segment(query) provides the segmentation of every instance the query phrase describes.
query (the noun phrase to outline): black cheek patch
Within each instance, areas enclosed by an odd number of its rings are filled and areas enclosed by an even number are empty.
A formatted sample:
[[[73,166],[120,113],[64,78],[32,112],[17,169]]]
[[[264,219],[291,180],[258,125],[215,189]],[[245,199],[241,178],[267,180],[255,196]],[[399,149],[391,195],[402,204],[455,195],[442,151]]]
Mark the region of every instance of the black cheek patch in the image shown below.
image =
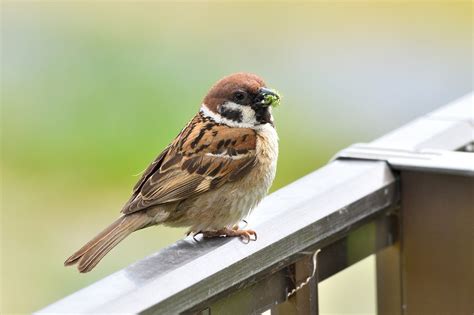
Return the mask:
[[[242,112],[239,110],[231,109],[223,107],[220,109],[220,113],[222,117],[238,122],[242,122],[243,118]]]

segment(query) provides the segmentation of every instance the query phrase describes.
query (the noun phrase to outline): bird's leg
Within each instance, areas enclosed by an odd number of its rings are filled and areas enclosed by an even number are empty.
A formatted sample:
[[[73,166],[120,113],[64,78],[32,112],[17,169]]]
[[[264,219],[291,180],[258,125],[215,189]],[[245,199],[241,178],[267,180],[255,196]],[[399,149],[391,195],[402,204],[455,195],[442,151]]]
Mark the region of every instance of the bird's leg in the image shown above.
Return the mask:
[[[257,233],[253,230],[238,230],[240,229],[234,227],[234,228],[230,229],[228,228],[224,228],[219,230],[211,231],[203,231],[202,233],[204,238],[223,237],[236,237],[236,236],[240,237],[243,241],[247,243],[251,241],[256,241],[257,239]]]

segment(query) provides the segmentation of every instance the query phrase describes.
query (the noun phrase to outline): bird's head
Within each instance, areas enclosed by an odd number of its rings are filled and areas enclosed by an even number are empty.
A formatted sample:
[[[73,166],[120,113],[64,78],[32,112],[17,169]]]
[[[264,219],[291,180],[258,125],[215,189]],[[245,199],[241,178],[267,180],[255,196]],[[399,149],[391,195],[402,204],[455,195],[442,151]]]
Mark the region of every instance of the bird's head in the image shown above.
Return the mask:
[[[280,95],[274,90],[267,88],[265,82],[256,75],[247,73],[236,73],[223,78],[212,87],[204,99],[201,108],[201,113],[219,123],[222,123],[232,127],[257,128],[262,125],[269,124],[273,125],[272,108],[280,103]]]

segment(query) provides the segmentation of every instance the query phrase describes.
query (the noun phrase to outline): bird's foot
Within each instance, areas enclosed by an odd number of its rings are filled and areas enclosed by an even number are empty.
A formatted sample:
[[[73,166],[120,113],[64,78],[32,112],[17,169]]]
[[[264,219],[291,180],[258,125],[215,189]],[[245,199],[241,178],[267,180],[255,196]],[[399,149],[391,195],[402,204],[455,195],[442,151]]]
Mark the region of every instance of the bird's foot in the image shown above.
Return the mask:
[[[245,243],[249,243],[251,241],[256,241],[257,239],[257,233],[253,230],[241,230],[237,228],[231,228],[233,229],[225,228],[220,230],[210,231],[203,231],[202,234],[204,238],[225,237],[235,237],[237,236],[241,238]]]

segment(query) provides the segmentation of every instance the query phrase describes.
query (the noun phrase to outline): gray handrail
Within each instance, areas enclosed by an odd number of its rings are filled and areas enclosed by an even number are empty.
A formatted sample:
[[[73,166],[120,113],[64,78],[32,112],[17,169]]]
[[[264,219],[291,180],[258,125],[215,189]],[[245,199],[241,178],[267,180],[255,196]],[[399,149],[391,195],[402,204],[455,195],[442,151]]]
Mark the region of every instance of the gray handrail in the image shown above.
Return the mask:
[[[195,241],[190,237],[180,241],[42,309],[37,313],[146,313],[169,314],[200,311],[219,300],[277,276],[285,268],[320,248],[329,248],[366,224],[380,220],[393,212],[399,205],[399,182],[392,170],[399,168],[426,168],[426,149],[445,150],[454,150],[473,141],[472,94],[460,100],[421,118],[363,147],[350,148],[341,152],[338,159],[268,196],[250,216],[248,227],[258,232],[258,240],[245,245],[239,239],[219,239]],[[434,172],[450,172],[449,164],[459,174],[473,177],[472,159],[461,156],[462,152],[451,152],[453,161],[464,161],[455,165],[448,160],[443,160],[441,164],[431,163],[428,168]],[[242,307],[241,312],[246,313],[264,310],[286,299],[286,292],[276,292],[255,300],[250,309]],[[392,231],[386,229],[381,237],[388,241],[377,244],[366,253],[359,255],[358,259],[394,242]],[[353,263],[346,259],[341,266],[319,274],[320,280]],[[286,283],[277,289],[288,292],[291,286]]]

